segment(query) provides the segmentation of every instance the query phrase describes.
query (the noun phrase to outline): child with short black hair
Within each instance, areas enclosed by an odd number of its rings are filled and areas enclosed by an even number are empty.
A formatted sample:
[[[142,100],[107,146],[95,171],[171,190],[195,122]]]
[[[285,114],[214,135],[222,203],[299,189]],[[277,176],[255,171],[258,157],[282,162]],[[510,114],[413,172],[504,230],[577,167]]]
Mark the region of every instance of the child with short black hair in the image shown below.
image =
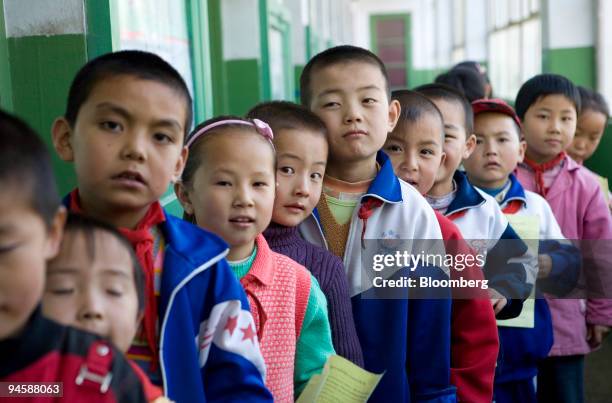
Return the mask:
[[[484,78],[476,71],[467,67],[456,67],[446,72],[441,74],[436,77],[434,82],[440,84],[444,84],[452,87],[456,89],[460,92],[471,102],[475,100],[485,98],[486,94],[486,86]]]
[[[453,66],[451,70],[458,68],[466,68],[470,69],[474,71],[480,75],[484,81],[485,85],[485,96],[482,98],[491,98],[493,95],[493,91],[490,79],[487,73],[486,67],[475,61],[467,60],[456,64]]]
[[[533,77],[522,85],[517,95],[515,104],[517,115],[521,120],[527,145],[524,161],[518,165],[516,176],[525,189],[538,193],[547,200],[565,237],[572,240],[582,240],[582,271],[587,281],[586,305],[584,299],[552,299],[548,301],[552,316],[554,343],[549,355],[539,366],[537,394],[540,401],[580,401],[584,400],[583,383],[584,355],[599,346],[612,325],[612,302],[608,299],[610,295],[610,268],[612,264],[607,243],[612,239],[612,220],[601,189],[593,175],[566,155],[565,150],[572,140],[576,129],[576,122],[581,110],[581,100],[579,92],[571,81],[565,77],[552,74],[542,74]],[[604,286],[603,294],[596,290]]]
[[[64,325],[73,326],[109,339],[124,353],[128,351],[142,317],[144,309],[144,275],[130,243],[114,227],[90,218],[75,214],[69,214],[64,229],[64,234],[58,255],[48,263],[42,310],[44,315]],[[134,370],[140,378],[148,401],[161,402],[162,393],[161,388],[153,385],[138,365],[130,361]]]
[[[62,160],[74,162],[78,186],[65,200],[69,208],[118,227],[134,248],[145,274],[146,298],[143,323],[128,353],[157,385],[163,385],[164,391],[173,401],[200,401],[220,399],[269,400],[270,394],[263,385],[264,365],[256,343],[244,343],[236,333],[231,334],[223,328],[230,318],[237,317],[252,323],[246,296],[224,260],[227,251],[225,243],[217,237],[166,213],[158,201],[170,183],[179,179],[188,153],[184,143],[191,124],[191,96],[179,73],[166,62],[154,54],[138,51],[123,51],[104,55],[90,61],[78,72],[70,88],[66,112],[54,122],[52,130],[54,146]]]
[[[610,115],[609,107],[604,97],[599,93],[583,87],[577,86],[581,100],[581,111],[578,117],[574,139],[566,149],[569,156],[581,165],[593,155],[597,149],[606,129]],[[591,170],[599,182],[609,207],[612,212],[612,199],[610,195],[608,179],[599,175]]]
[[[375,293],[374,285],[362,280],[362,255],[364,243],[382,239],[414,240],[415,253],[421,253],[419,240],[441,240],[441,232],[433,212],[415,189],[396,177],[389,157],[380,151],[388,133],[394,128],[400,113],[399,102],[391,100],[386,68],[378,57],[366,49],[346,45],[328,49],[314,56],[306,65],[300,78],[301,102],[324,121],[328,131],[329,157],[323,184],[323,195],[312,215],[300,224],[300,232],[305,239],[330,251],[342,258],[347,272],[357,332],[362,347],[366,369],[380,373],[386,371],[370,401],[417,401],[436,398],[440,401],[455,401],[455,389],[450,383],[450,301],[446,299],[383,299],[367,296]],[[428,267],[430,273],[438,273],[435,267]]]
[[[0,182],[2,190],[0,197],[0,381],[14,384],[22,382],[55,382],[37,393],[58,396],[71,401],[124,401],[143,402],[147,401],[139,378],[121,352],[101,338],[76,329],[61,325],[44,317],[39,306],[44,291],[46,263],[56,255],[59,248],[65,217],[65,209],[61,206],[53,176],[50,157],[42,140],[22,121],[0,110]],[[18,390],[13,396],[19,396]]]
[[[477,402],[491,401],[493,393],[493,379],[499,345],[495,317],[486,291],[478,288],[465,287],[460,289],[453,289],[451,336],[451,381],[457,388],[458,401]],[[401,112],[398,124],[388,136],[383,149],[389,155],[396,173],[400,178],[414,186],[422,194],[426,194],[433,185],[440,167],[446,157],[443,151],[444,135],[444,126],[442,116],[436,105],[424,96],[410,90],[400,90],[392,92],[392,98],[400,102]],[[446,252],[464,260],[476,262],[476,257],[465,241],[456,225],[442,214],[435,210],[445,244]],[[451,266],[451,279],[463,279],[479,281],[484,279],[481,266],[475,263],[462,268]]]
[[[312,213],[320,198],[328,154],[327,130],[323,122],[311,111],[300,105],[284,101],[274,101],[258,104],[247,113],[247,117],[260,119],[270,125],[274,133],[274,144],[276,151],[277,165],[276,170],[277,186],[271,225],[263,233],[271,249],[287,256],[309,269],[318,282],[328,301],[328,310],[333,344],[337,354],[346,358],[358,365],[363,367],[363,356],[356,332],[348,289],[348,284],[342,262],[339,258],[323,248],[310,244],[299,236],[297,226]]]
[[[573,140],[566,149],[567,152],[577,163],[582,164],[592,156],[598,147],[607,125],[610,115],[610,111],[605,98],[599,93],[583,87],[579,86],[577,87],[581,101],[581,110],[577,120],[576,131]]]
[[[444,147],[446,159],[432,188],[426,196],[430,205],[452,220],[459,228],[463,236],[477,253],[486,254],[486,262],[483,269],[485,277],[489,280],[489,290],[497,319],[515,318],[521,311],[523,302],[530,294],[535,278],[534,257],[527,254],[528,249],[508,223],[495,200],[470,184],[464,172],[459,170],[459,166],[463,160],[468,159],[475,147],[475,137],[472,133],[473,129],[473,114],[471,105],[463,95],[453,88],[442,84],[429,84],[417,88],[416,91],[426,96],[438,107],[443,116],[445,136]]]
[[[194,129],[187,142],[190,154],[181,182],[174,188],[185,211],[185,215],[200,226],[221,236],[229,245],[228,260],[231,268],[249,296],[250,307],[255,321],[255,328],[250,324],[235,323],[228,329],[236,334],[242,333],[242,339],[259,339],[262,353],[267,369],[266,384],[277,402],[293,402],[313,375],[321,372],[328,357],[334,353],[327,312],[327,302],[314,277],[305,268],[286,256],[273,252],[269,247],[262,233],[271,220],[276,188],[275,155],[272,130],[267,124],[257,119],[251,121],[232,116],[221,116],[204,122]],[[244,154],[236,151],[242,148],[250,151]]]
[[[552,325],[548,305],[541,292],[543,291],[556,296],[567,294],[576,284],[581,264],[580,251],[565,239],[548,203],[541,196],[529,191],[525,191],[513,174],[517,165],[523,158],[525,149],[520,120],[512,108],[500,99],[473,101],[475,120],[476,149],[464,164],[470,182],[496,199],[506,215],[527,216],[538,227],[538,288],[533,307],[533,322],[527,327],[518,327],[503,325],[499,327],[501,350],[495,381],[495,402],[533,402],[537,400],[533,379],[537,374],[537,363],[547,356],[553,342]]]

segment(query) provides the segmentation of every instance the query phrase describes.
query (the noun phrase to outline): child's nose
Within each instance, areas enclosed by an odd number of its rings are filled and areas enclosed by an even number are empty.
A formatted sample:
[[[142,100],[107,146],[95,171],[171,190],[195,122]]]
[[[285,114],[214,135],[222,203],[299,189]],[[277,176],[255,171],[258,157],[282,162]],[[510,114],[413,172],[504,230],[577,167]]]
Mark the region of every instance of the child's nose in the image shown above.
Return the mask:
[[[104,316],[103,311],[103,305],[99,297],[98,297],[93,293],[85,293],[81,300],[78,320],[82,322],[95,321],[101,320]]]
[[[578,138],[574,139],[574,140],[572,145],[574,149],[583,150],[586,146],[586,142],[583,140]]]
[[[559,119],[550,119],[549,122],[549,131],[552,132],[556,133],[560,132],[560,123]]]
[[[144,161],[146,157],[144,136],[139,134],[128,134],[123,145],[122,152],[121,154],[122,158],[131,160]]]
[[[410,171],[414,171],[418,170],[418,168],[417,159],[412,156],[409,156],[405,157],[401,167],[403,170]]]
[[[350,103],[346,106],[345,115],[345,123],[350,123],[361,122],[362,120],[361,111],[360,109],[357,105]]]
[[[310,192],[309,188],[309,184],[308,177],[305,175],[298,179],[295,189],[295,193],[297,196],[308,197]]]
[[[483,141],[484,144],[483,144],[485,156],[493,155],[497,155],[497,148],[496,144],[492,141]]]
[[[234,207],[241,207],[241,208],[253,206],[254,203],[251,190],[246,186],[242,186],[236,188],[234,195],[234,201],[233,203]]]
[[[487,146],[485,149],[485,155],[489,156],[496,155],[497,155],[497,152],[496,147],[492,146]]]

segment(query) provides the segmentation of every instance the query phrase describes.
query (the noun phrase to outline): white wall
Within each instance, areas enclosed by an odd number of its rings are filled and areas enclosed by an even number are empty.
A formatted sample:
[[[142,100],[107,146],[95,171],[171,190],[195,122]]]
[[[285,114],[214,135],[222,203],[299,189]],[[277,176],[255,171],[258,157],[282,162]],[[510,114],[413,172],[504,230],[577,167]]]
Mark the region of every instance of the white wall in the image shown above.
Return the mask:
[[[593,46],[596,32],[596,28],[594,23],[595,17],[594,1],[590,0],[542,0],[547,2],[545,7],[546,13],[546,23],[543,32],[545,37],[543,42],[547,48],[551,49]],[[610,0],[604,0],[600,3],[610,3]]]
[[[452,40],[452,0],[436,0],[436,20],[435,25],[433,28],[436,38],[436,56],[435,67],[445,67],[452,64],[452,49],[453,45]]]
[[[45,35],[79,34],[85,33],[85,14],[83,0],[4,0],[4,12],[6,33],[6,37],[40,36]]]
[[[598,89],[605,97],[609,104],[612,104],[612,0],[599,0],[598,21],[598,45],[597,60],[598,82]]]
[[[465,27],[465,59],[480,61],[486,60],[487,56],[487,0],[466,0]]]
[[[305,63],[306,53],[306,45],[305,25],[308,20],[308,15],[306,5],[307,5],[306,0],[295,0],[284,2],[291,15],[291,22],[292,30],[291,34],[292,48],[291,52],[292,56],[292,63],[296,65]]]
[[[257,0],[222,0],[221,4],[223,47],[223,54],[224,60],[245,59],[260,58],[260,29],[259,8]]]

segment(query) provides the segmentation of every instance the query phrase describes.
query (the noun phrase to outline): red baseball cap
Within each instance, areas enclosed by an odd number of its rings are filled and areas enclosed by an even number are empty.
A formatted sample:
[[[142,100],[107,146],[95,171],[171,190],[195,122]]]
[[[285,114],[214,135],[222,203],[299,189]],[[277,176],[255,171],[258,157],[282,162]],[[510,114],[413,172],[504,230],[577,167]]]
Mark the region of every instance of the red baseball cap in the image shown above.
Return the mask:
[[[481,113],[490,112],[499,113],[504,114],[512,118],[521,130],[522,132],[522,125],[520,120],[513,108],[504,101],[496,98],[490,99],[482,99],[476,100],[472,102],[472,106],[474,117]]]

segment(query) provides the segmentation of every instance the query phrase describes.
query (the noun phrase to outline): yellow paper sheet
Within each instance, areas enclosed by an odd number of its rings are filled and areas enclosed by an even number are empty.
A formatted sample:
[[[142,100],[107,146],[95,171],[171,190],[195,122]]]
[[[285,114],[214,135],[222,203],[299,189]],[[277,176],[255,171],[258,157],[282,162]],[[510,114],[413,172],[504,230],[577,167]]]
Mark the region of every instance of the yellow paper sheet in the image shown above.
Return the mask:
[[[312,376],[301,395],[300,395],[296,403],[309,403],[313,402],[320,403],[336,403],[340,402],[347,403],[357,403],[366,402],[382,377],[382,374],[378,375],[367,371],[338,355],[333,355],[329,357],[321,374]]]
[[[537,216],[515,215],[505,215],[509,223],[514,230],[527,245],[534,257],[538,255],[539,231],[539,219]],[[497,320],[498,326],[528,328],[534,328],[534,312],[535,308],[534,291],[528,299],[524,301],[521,313],[517,318],[502,320]]]
[[[609,202],[609,194],[608,179],[604,177],[600,176],[597,176],[598,180],[599,183],[605,198],[606,202]]]

